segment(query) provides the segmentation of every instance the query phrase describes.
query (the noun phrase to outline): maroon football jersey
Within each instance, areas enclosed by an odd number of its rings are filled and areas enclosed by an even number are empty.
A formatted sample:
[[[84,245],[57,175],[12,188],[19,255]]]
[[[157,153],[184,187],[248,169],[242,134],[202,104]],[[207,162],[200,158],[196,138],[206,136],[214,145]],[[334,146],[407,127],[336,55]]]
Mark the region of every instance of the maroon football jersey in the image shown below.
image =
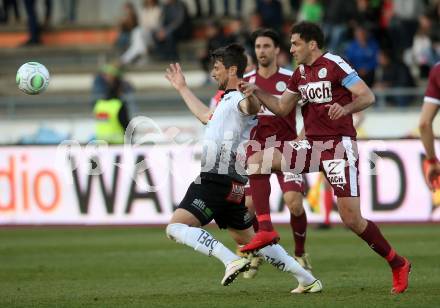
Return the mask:
[[[432,103],[440,105],[440,62],[438,62],[431,70],[429,76],[429,78],[427,88],[425,93],[424,102]]]
[[[342,85],[347,76],[356,74],[355,70],[340,57],[330,53],[325,53],[311,65],[299,65],[289,82],[287,90],[294,93],[300,93],[301,99],[299,103],[304,120],[305,133],[307,137],[347,136],[356,137],[356,131],[353,125],[352,115],[348,115],[336,120],[331,120],[328,115],[329,106],[337,102],[342,106],[352,102],[352,95],[350,91]]]
[[[275,115],[269,110],[263,106],[258,115],[258,123],[251,133],[251,138],[263,144],[268,137],[275,136],[277,141],[289,141],[297,138],[296,125],[296,110],[292,110],[286,117],[279,117]],[[283,68],[279,68],[277,72],[268,78],[264,78],[258,74],[258,71],[254,70],[244,75],[244,80],[250,83],[253,83],[263,90],[279,98],[286,89],[293,72]]]

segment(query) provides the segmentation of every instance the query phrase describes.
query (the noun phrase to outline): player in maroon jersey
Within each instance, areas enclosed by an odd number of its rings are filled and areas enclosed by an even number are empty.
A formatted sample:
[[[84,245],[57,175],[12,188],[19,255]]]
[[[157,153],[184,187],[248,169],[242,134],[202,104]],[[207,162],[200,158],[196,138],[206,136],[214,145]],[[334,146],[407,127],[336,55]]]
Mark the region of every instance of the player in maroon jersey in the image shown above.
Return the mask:
[[[243,80],[255,84],[260,88],[273,95],[279,97],[286,89],[290,78],[293,72],[277,66],[277,57],[280,51],[280,39],[278,34],[274,31],[270,29],[262,29],[255,31],[252,35],[258,65],[258,69],[255,69],[245,74]],[[290,218],[290,222],[295,243],[294,255],[296,260],[307,270],[311,271],[311,265],[308,256],[305,252],[305,246],[307,222],[306,214],[303,207],[303,193],[304,189],[302,176],[288,172],[276,171],[276,175],[283,194],[284,201],[291,213]],[[260,150],[274,145],[281,149],[284,141],[289,141],[297,139],[296,124],[296,111],[294,108],[286,117],[280,117],[276,116],[264,106],[258,114],[258,123],[251,133],[251,137],[256,145],[248,148],[248,157]],[[245,192],[246,194],[246,206],[253,212],[255,212],[248,182]],[[270,209],[265,207],[264,212],[257,211],[257,219],[267,220],[270,224]],[[246,273],[245,277],[251,277],[256,274],[256,269],[258,266],[258,260],[252,259],[251,270]],[[278,142],[278,145],[275,144],[271,145],[270,143]],[[268,182],[270,178],[265,178]]]
[[[249,83],[241,82],[240,89],[247,95],[256,95],[264,105],[276,115],[285,116],[299,103],[302,107],[306,139],[296,142],[285,143],[282,153],[279,149],[271,148],[257,153],[248,159],[248,167],[251,190],[255,208],[267,207],[269,202],[270,185],[266,181],[272,170],[290,170],[297,173],[324,171],[326,177],[332,186],[337,199],[338,209],[343,223],[365,241],[374,251],[387,260],[392,270],[393,278],[392,293],[403,293],[407,288],[411,264],[407,259],[397,254],[374,223],[363,218],[360,211],[358,157],[356,138],[356,132],[353,126],[352,115],[372,105],[375,101],[374,94],[356,72],[339,56],[322,51],[324,36],[319,26],[309,22],[302,22],[293,26],[291,32],[291,52],[298,66],[289,82],[287,89],[279,99]],[[251,241],[241,251],[253,251],[277,241],[278,234],[260,222],[260,229]]]
[[[426,153],[426,157],[423,166],[425,177],[428,187],[432,190],[440,188],[440,163],[436,155],[434,144],[434,135],[432,125],[440,105],[440,61],[431,70],[427,87],[424,99],[424,102],[420,118],[420,123],[419,125],[421,137]]]

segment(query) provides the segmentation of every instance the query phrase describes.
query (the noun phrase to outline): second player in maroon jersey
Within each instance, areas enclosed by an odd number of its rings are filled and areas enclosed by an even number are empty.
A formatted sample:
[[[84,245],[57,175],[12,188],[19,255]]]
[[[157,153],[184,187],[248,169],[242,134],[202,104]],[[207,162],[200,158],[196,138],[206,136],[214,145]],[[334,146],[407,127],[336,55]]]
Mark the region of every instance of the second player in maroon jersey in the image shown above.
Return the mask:
[[[255,85],[276,97],[280,97],[286,89],[293,72],[277,66],[277,57],[280,51],[280,39],[277,33],[270,29],[262,29],[253,33],[254,48],[258,64],[256,69],[244,75],[244,80]],[[275,171],[274,173],[277,177],[278,182],[283,193],[283,199],[290,212],[290,223],[295,244],[294,253],[296,260],[306,269],[311,271],[311,264],[308,256],[305,252],[305,247],[307,223],[307,218],[303,206],[303,180],[302,175],[289,172]],[[275,146],[282,149],[284,143],[293,140],[297,139],[296,124],[296,110],[293,108],[287,116],[281,117],[275,115],[268,109],[263,106],[258,114],[258,123],[253,129],[251,133],[251,139],[259,144],[258,149],[248,146],[248,157],[262,149]],[[265,207],[263,208],[255,208],[258,221],[267,225],[266,228],[273,228],[271,223],[270,214],[270,208]],[[245,192],[246,194],[246,205],[250,211],[254,211],[254,207],[248,182]],[[278,145],[270,143],[276,141]],[[270,179],[267,178],[268,185]]]

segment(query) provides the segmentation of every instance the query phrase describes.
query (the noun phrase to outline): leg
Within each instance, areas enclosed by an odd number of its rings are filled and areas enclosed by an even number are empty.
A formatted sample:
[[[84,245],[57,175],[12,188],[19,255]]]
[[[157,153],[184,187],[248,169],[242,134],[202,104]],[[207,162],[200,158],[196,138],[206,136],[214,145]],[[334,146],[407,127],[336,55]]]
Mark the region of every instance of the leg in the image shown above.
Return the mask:
[[[258,253],[265,257],[266,261],[278,269],[284,272],[289,272],[297,279],[299,283],[298,287],[291,291],[291,293],[314,293],[322,291],[322,285],[320,281],[315,278],[312,274],[304,269],[295,259],[288,255],[282,246],[275,244],[276,245],[267,246],[261,249]]]
[[[186,193],[178,208],[174,213],[169,224],[166,229],[167,237],[177,242],[193,248],[197,251],[208,256],[213,256],[223,262],[226,268],[225,275],[221,282],[223,286],[230,285],[239,273],[248,269],[250,265],[249,261],[234,254],[230,250],[217,240],[208,232],[199,227],[206,225],[214,219],[221,229],[230,226],[236,226],[236,229],[245,230],[240,233],[241,237],[235,239],[238,241],[246,241],[252,237],[253,233],[251,226],[252,217],[248,213],[242,198],[239,204],[227,201],[229,196],[235,183],[220,185],[217,182],[202,178],[199,184],[193,182]]]
[[[281,170],[282,153],[277,149],[272,148],[257,152],[252,155],[248,158],[248,170],[251,175],[249,176],[250,188],[251,193],[259,226],[258,228],[258,232],[251,242],[244,246],[241,250],[243,252],[247,252],[260,249],[265,246],[275,243],[279,240],[279,235],[274,229],[271,221],[269,200],[270,192],[270,184],[269,180],[271,173],[271,169],[277,170]]]
[[[303,194],[304,190],[303,183],[303,179],[302,175],[299,175],[288,172],[276,172],[278,181],[283,192],[283,198],[285,203],[289,209],[290,213],[290,223],[294,241],[294,258],[302,267],[308,271],[311,271],[312,267],[308,256],[305,252],[305,246],[307,226],[307,217],[303,205]]]
[[[49,26],[52,15],[52,0],[45,0],[45,14],[44,27],[47,28]]]
[[[285,202],[289,209],[290,213],[290,224],[292,228],[295,244],[295,256],[301,257],[305,253],[304,244],[305,246],[307,223],[307,217],[302,204],[303,200],[302,194],[298,192],[290,191],[283,194]]]
[[[210,233],[200,227],[201,223],[192,213],[184,209],[178,208],[173,215],[171,220],[166,229],[167,237],[177,242],[193,248],[197,251],[208,256],[213,256],[223,262],[226,268],[226,272],[221,284],[226,286],[233,282],[233,281],[239,273],[249,269],[250,263],[247,259],[241,258],[236,255],[220,242],[213,237]],[[252,236],[252,229],[250,227],[249,232],[248,238]]]
[[[330,227],[330,216],[333,206],[333,191],[331,185],[326,181],[324,181],[324,196],[323,200],[324,204],[324,218],[323,229],[326,229]]]
[[[411,266],[411,265],[407,259],[398,255],[383,236],[378,227],[372,221],[366,220],[361,216],[359,197],[342,197],[338,199],[338,209],[344,224],[360,237],[378,254],[387,260],[393,272],[393,287],[391,291],[393,293],[402,293],[408,288],[408,276]]]
[[[201,0],[195,0],[194,3],[195,1],[196,11],[196,17],[198,18],[202,17],[203,14],[202,13]]]
[[[31,44],[36,44],[40,42],[38,21],[37,18],[35,7],[35,0],[25,0],[24,2],[27,15],[28,15],[28,22],[27,20],[28,26],[29,36],[28,43]]]
[[[243,253],[239,250],[243,245],[247,244],[252,239],[249,239],[240,243],[236,240],[238,244],[236,252],[237,256],[246,257],[250,262],[250,269],[243,273],[243,277],[247,279],[251,279],[255,277],[258,273],[258,267],[263,263],[263,258],[253,253]],[[250,214],[255,216],[255,210],[250,192],[250,186],[245,186],[245,204]],[[258,223],[257,219],[254,219],[253,228],[254,232],[252,236],[258,231]]]
[[[258,254],[262,255],[269,263],[281,271],[290,273],[298,280],[299,284],[298,288],[294,289],[291,293],[314,293],[322,291],[322,285],[320,281],[315,278],[312,274],[302,268],[300,264],[286,252],[282,246],[275,244],[276,245],[267,246],[260,250]],[[251,227],[245,230],[239,230],[228,228],[231,235],[238,245],[242,245],[247,243],[253,238],[254,233]]]
[[[146,54],[147,48],[147,44],[145,38],[145,34],[143,33],[143,29],[139,26],[132,30],[132,31],[130,35],[130,44],[128,48],[123,54],[120,59],[123,65],[124,64],[128,64],[133,62],[139,57]]]
[[[322,154],[328,159],[322,161],[321,167],[325,172],[326,178],[331,185],[335,194],[338,198],[337,203],[338,208],[341,218],[345,225],[365,241],[374,251],[387,260],[393,271],[393,293],[401,293],[405,291],[408,285],[408,275],[410,267],[410,263],[404,258],[398,255],[383,236],[378,228],[373,222],[365,220],[361,214],[360,205],[358,160],[357,143],[348,137],[342,137],[340,142],[336,146],[334,151],[327,151]]]

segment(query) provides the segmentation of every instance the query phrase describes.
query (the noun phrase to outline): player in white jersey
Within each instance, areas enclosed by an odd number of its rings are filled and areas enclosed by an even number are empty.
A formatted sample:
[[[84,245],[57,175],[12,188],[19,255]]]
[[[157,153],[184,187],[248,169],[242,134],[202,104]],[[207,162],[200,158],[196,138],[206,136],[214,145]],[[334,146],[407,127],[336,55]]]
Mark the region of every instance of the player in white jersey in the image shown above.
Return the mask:
[[[165,76],[181,96],[190,110],[200,121],[206,125],[201,174],[190,186],[184,198],[174,213],[166,229],[167,236],[171,239],[191,247],[208,256],[213,256],[222,261],[226,268],[221,284],[226,286],[233,282],[239,273],[248,270],[251,263],[245,258],[239,257],[217,240],[209,233],[201,227],[214,220],[221,229],[228,229],[233,239],[240,245],[248,243],[254,234],[252,224],[254,217],[248,213],[244,203],[244,185],[247,180],[244,168],[244,152],[242,162],[240,157],[240,148],[244,149],[244,144],[249,138],[250,129],[256,124],[255,116],[260,109],[258,101],[252,96],[246,97],[236,90],[241,79],[246,65],[246,58],[243,46],[232,44],[214,51],[212,55],[213,63],[212,77],[218,82],[219,90],[225,90],[225,94],[214,113],[197,98],[188,87],[179,64],[171,64]],[[264,247],[259,253],[270,263],[282,271],[291,273],[299,282],[299,286],[291,292],[296,293],[314,293],[322,290],[322,283],[306,271],[279,245]]]

